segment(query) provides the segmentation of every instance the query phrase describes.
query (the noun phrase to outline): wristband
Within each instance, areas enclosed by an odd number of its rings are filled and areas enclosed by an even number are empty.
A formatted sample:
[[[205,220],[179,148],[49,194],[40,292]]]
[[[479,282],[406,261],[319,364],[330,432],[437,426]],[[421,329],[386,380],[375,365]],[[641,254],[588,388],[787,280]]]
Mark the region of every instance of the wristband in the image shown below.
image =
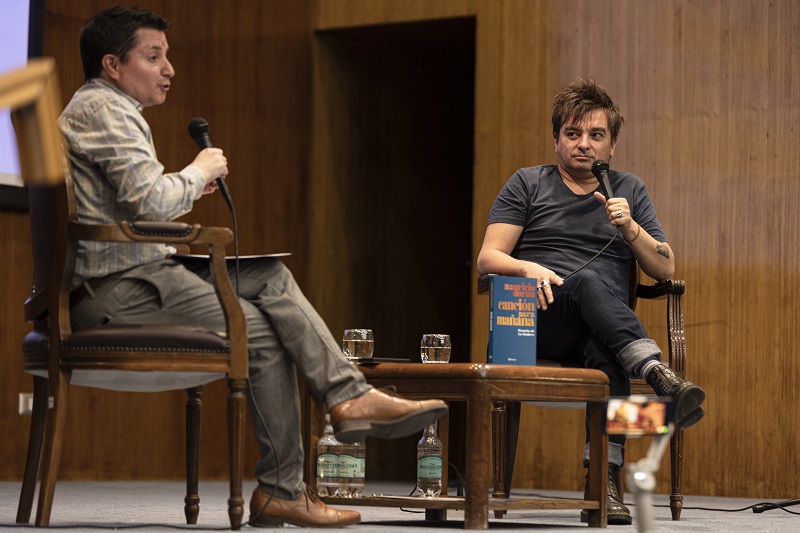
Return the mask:
[[[641,231],[641,227],[637,222],[637,232],[633,239],[632,238],[629,242],[627,239],[625,239],[626,241],[629,245],[638,238],[639,235]]]

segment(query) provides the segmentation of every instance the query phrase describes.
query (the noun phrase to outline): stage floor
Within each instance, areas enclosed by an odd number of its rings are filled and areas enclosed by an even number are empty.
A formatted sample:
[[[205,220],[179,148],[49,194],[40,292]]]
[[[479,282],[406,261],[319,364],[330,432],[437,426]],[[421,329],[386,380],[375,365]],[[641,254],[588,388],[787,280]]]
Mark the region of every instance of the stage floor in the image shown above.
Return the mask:
[[[229,527],[227,512],[228,482],[200,482],[201,509],[197,526],[186,526],[183,514],[184,483],[172,481],[65,482],[57,483],[50,527],[77,530],[121,529],[131,528],[138,531],[219,530]],[[682,519],[674,523],[670,518],[667,495],[654,495],[654,514],[657,532],[703,532],[707,531],[777,533],[800,531],[800,516],[777,509],[754,514],[750,509],[740,510],[766,500],[685,496]],[[463,512],[449,511],[446,523],[425,523],[423,514],[413,509],[352,507],[362,513],[362,523],[342,529],[352,530],[392,532],[463,531]],[[495,519],[490,512],[489,530],[509,530],[530,529],[546,532],[571,532],[587,526],[580,522],[578,510],[556,510],[552,511],[511,511],[502,519]],[[20,530],[14,522],[21,484],[17,482],[0,482],[0,531]],[[368,483],[365,492],[369,494],[407,495],[413,487],[397,483]],[[516,490],[512,494],[523,497],[582,498],[577,492]],[[627,494],[625,498],[635,518],[632,526],[608,526],[617,531],[637,531],[636,514],[633,495]],[[255,483],[250,479],[243,484],[247,504]],[[788,509],[800,514],[800,505]],[[319,531],[333,531],[328,527]],[[317,531],[308,527],[305,531]]]

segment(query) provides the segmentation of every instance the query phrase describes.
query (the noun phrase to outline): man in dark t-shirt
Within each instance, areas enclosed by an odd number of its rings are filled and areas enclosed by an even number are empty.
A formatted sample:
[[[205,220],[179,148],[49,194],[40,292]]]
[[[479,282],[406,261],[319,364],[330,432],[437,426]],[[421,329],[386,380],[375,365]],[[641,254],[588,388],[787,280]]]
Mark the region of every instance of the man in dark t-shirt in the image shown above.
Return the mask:
[[[537,350],[551,358],[601,370],[609,376],[611,396],[630,395],[630,376],[645,378],[660,396],[672,399],[674,423],[683,429],[702,419],[705,394],[699,386],[687,381],[660,362],[661,350],[647,335],[636,314],[627,306],[629,269],[633,258],[647,275],[660,281],[674,276],[674,257],[643,181],[632,173],[609,171],[609,198],[599,191],[599,182],[591,170],[596,161],[610,161],[623,120],[619,110],[603,88],[591,81],[577,80],[558,93],[553,106],[552,125],[558,164],[520,169],[510,178],[495,200],[478,260],[478,272],[533,278],[539,280],[538,303]],[[608,523],[629,525],[633,519],[617,492],[618,475],[624,459],[624,436],[609,436]],[[588,464],[588,443],[584,452],[584,464]]]

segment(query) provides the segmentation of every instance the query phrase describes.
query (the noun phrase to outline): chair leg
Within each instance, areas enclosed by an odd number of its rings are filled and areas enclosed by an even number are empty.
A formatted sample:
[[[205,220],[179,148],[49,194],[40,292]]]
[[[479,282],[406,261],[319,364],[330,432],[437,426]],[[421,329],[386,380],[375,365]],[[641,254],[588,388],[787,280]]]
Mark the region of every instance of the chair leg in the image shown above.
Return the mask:
[[[70,372],[60,372],[48,380],[49,389],[48,393],[53,399],[53,406],[49,411],[42,455],[40,488],[36,519],[35,523],[36,527],[48,527],[56,483],[59,471],[61,455],[63,446],[63,430],[66,417]],[[49,397],[44,400],[49,403]]]
[[[504,471],[503,485],[506,497],[510,497],[513,474],[514,469],[520,421],[521,409],[521,402],[509,402],[507,409],[506,444],[505,450],[506,456]]]
[[[588,404],[588,414],[589,444],[590,452],[587,491],[585,499],[599,503],[599,510],[588,510],[588,523],[589,527],[607,528],[608,512],[606,501],[608,482],[608,436],[604,429],[606,421],[605,406],[600,402],[593,402]]]
[[[187,389],[186,412],[186,475],[187,491],[184,510],[187,524],[196,524],[198,519],[200,499],[198,493],[200,432],[200,427],[202,400],[202,386]]]
[[[682,478],[683,446],[684,442],[683,435],[683,430],[677,429],[671,439],[670,446],[671,464],[672,492],[670,496],[670,508],[673,521],[679,521],[683,507]]]
[[[514,468],[521,407],[521,402],[493,402],[492,422],[494,467],[494,488],[492,498],[509,498],[510,494]],[[502,518],[505,514],[506,510],[494,510],[495,518]]]
[[[22,524],[29,523],[39,470],[48,409],[48,391],[47,379],[39,376],[34,376],[34,399],[28,450],[24,475],[16,522]]]
[[[507,402],[501,401],[493,402],[492,420],[493,450],[493,476],[494,488],[492,494],[492,498],[502,498],[506,497],[503,490],[504,484],[505,459],[506,457],[505,452],[507,413]],[[506,514],[506,510],[495,510],[494,515],[496,519],[500,519]]]
[[[230,482],[230,497],[228,501],[229,509],[229,517],[232,529],[237,531],[241,528],[244,511],[244,500],[242,496],[243,469],[244,459],[244,435],[245,395],[246,379],[228,378],[229,387],[228,408],[229,440]]]

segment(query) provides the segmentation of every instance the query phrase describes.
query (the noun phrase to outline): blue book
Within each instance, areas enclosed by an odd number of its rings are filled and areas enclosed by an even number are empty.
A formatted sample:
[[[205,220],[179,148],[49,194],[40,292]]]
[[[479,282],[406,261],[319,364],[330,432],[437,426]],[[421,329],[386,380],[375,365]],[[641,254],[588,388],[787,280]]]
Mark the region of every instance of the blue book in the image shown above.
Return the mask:
[[[490,291],[490,312],[488,362],[493,364],[536,365],[537,279],[494,275],[489,279]]]

